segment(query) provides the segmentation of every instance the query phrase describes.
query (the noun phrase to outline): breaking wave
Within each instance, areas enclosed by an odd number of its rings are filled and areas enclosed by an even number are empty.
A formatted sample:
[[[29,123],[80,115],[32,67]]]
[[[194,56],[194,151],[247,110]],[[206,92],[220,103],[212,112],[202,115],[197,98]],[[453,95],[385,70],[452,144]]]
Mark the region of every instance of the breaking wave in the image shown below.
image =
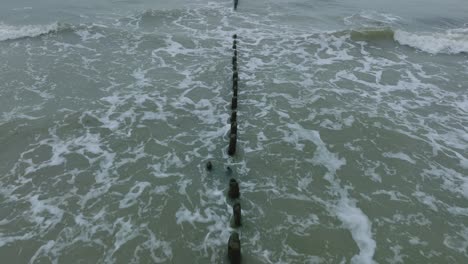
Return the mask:
[[[26,38],[33,38],[38,37],[49,34],[76,30],[78,28],[69,24],[54,22],[54,23],[43,25],[8,25],[0,22],[0,41],[13,40],[21,39]]]
[[[56,22],[51,24],[45,25],[33,25],[15,26],[3,24],[4,23],[0,24],[0,41],[20,39],[21,38],[35,37],[51,33],[56,32],[60,29],[60,24]]]
[[[409,46],[423,51],[428,53],[437,54],[441,53],[450,54],[468,53],[468,27],[463,29],[456,29],[448,30],[444,32],[440,33],[412,33],[401,30],[397,30],[394,35],[394,38],[399,44]]]
[[[388,40],[395,40],[398,44],[408,46],[432,54],[451,54],[468,53],[468,29],[452,29],[444,32],[424,33],[417,33],[404,31],[399,29],[395,30],[388,27],[381,28],[367,28],[359,30],[351,30],[349,33],[352,40],[357,41]]]

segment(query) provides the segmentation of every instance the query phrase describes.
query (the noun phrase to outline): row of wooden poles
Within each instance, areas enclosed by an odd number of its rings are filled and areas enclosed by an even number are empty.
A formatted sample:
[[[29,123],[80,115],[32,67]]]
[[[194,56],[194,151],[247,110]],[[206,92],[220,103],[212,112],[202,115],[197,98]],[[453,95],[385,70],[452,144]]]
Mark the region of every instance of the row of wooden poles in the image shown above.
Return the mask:
[[[230,129],[229,138],[228,155],[233,156],[236,151],[237,137],[238,133],[237,124],[237,110],[238,90],[239,74],[238,76],[237,37],[236,33],[233,37],[233,46],[232,69],[233,73],[232,78],[232,91],[231,108]],[[237,229],[241,224],[241,204],[236,200],[240,197],[239,184],[234,178],[230,178],[228,196],[234,201],[233,206],[233,217],[232,226]],[[228,242],[228,257],[230,262],[235,264],[240,263],[241,257],[241,247],[239,235],[237,232],[232,232]]]
[[[238,83],[239,81],[238,69],[237,42],[237,35],[233,34],[233,46],[232,69],[233,73],[232,78],[232,88],[231,111],[230,121],[229,144],[227,152],[230,157],[234,156],[236,152],[237,138],[238,133],[237,124]],[[241,225],[241,205],[239,201],[240,194],[239,183],[234,178],[230,178],[229,185],[228,196],[233,202],[232,211],[233,209],[233,216],[231,224],[232,228],[239,228]],[[228,258],[230,263],[237,264],[241,263],[241,245],[238,232],[235,231],[231,233],[228,242]],[[206,164],[206,169],[210,171],[214,168],[210,160]],[[237,10],[238,0],[234,0],[234,10]],[[230,170],[229,166],[227,170]]]
[[[233,82],[232,89],[233,95],[231,101],[231,112],[230,125],[231,125],[229,137],[228,155],[232,156],[236,153],[237,135],[237,108],[238,84],[239,78],[238,74],[237,51],[237,35],[233,34],[233,49],[234,53],[232,59],[232,68],[233,72],[232,81]],[[228,241],[228,258],[231,263],[236,264],[241,263],[241,246],[239,234],[236,232],[232,232]],[[230,199],[236,200],[240,197],[239,183],[234,178],[230,178],[228,195]],[[233,217],[232,226],[236,228],[240,227],[241,223],[241,204],[237,201],[233,205]],[[237,10],[238,0],[234,0],[234,10]]]

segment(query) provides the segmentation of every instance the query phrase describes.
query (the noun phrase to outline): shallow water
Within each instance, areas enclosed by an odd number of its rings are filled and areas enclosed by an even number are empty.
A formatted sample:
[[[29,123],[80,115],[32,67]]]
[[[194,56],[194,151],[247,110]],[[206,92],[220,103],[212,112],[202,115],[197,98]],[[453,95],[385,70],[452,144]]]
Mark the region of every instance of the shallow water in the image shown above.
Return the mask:
[[[232,11],[232,1],[118,2],[102,1],[67,1],[8,1],[0,11],[0,192],[0,257],[10,263],[225,263],[232,208],[226,193],[230,177],[240,180],[243,226],[239,229],[244,263],[465,263],[468,258],[468,99],[466,75],[468,71],[468,6],[462,1],[391,1],[270,1],[240,2],[237,13]],[[231,91],[231,35],[239,35],[239,138],[237,154],[231,159],[227,154]],[[211,159],[215,169],[208,174],[204,166]]]

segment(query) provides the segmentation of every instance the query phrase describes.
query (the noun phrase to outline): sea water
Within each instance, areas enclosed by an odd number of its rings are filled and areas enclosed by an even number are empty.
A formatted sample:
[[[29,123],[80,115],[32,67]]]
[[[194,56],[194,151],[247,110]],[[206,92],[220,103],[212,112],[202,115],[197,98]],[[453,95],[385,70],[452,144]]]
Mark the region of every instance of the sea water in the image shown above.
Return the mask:
[[[232,231],[240,232],[243,263],[468,263],[468,3],[463,0],[433,1],[308,0],[240,1],[235,13],[232,1],[148,1],[1,0],[0,9],[0,263],[227,263],[227,241]],[[237,154],[232,158],[227,155],[230,115],[232,35],[238,34],[239,93]],[[239,180],[243,218],[241,228],[231,228],[232,202],[226,196],[230,177]],[[214,164],[211,173],[205,170],[207,160]]]

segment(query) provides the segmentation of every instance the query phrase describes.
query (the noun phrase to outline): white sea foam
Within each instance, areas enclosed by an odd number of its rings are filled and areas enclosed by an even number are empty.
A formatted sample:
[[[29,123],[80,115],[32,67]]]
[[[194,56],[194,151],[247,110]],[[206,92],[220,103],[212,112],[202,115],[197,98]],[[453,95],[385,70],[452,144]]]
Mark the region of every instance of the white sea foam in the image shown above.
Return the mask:
[[[444,244],[444,245],[453,250],[457,251],[466,255],[468,251],[468,228],[465,227],[460,230],[454,235],[445,235]]]
[[[351,16],[346,17],[343,19],[345,24],[349,26],[360,27],[366,27],[385,26],[390,25],[397,24],[402,21],[402,18],[393,14],[376,12],[377,11],[365,10],[367,11],[362,11],[358,13]]]
[[[21,38],[32,37],[36,37],[41,35],[50,33],[59,30],[59,23],[54,23],[46,25],[31,25],[17,26],[7,25],[0,22],[0,41],[13,40]]]
[[[351,234],[353,238],[356,242],[359,248],[360,252],[358,255],[353,256],[350,263],[355,263],[370,264],[374,263],[373,256],[375,252],[376,246],[376,242],[372,238],[371,223],[367,216],[362,212],[362,210],[355,206],[354,202],[353,202],[346,198],[342,198],[337,207],[337,214],[340,219],[345,227],[350,230]]]
[[[422,240],[418,237],[411,237],[408,242],[412,245],[421,245],[426,246],[428,243],[424,241],[420,241]]]
[[[419,202],[420,202],[426,205],[431,209],[435,211],[438,211],[438,208],[436,204],[437,200],[434,196],[428,194],[418,190],[413,193],[413,196],[417,198]]]
[[[416,162],[410,157],[406,154],[401,152],[396,153],[390,152],[386,152],[382,154],[384,157],[398,159],[406,161],[412,164],[416,164]]]
[[[64,212],[63,210],[54,205],[53,206],[53,201],[49,200],[38,200],[39,195],[33,195],[30,199],[32,215],[31,216],[34,222],[36,222],[42,230],[50,229],[49,228],[54,226],[59,223],[62,219]]]
[[[329,172],[324,176],[330,183],[333,190],[338,193],[339,199],[336,205],[331,207],[336,215],[341,220],[343,224],[350,232],[360,251],[358,255],[353,256],[351,263],[357,263],[370,264],[374,263],[373,258],[376,247],[376,243],[372,236],[372,226],[371,222],[361,209],[357,207],[355,201],[349,198],[346,189],[341,186],[339,179],[335,178],[335,174],[340,168],[346,164],[346,160],[338,157],[338,155],[329,151],[326,145],[321,138],[319,132],[312,130],[308,130],[297,124],[287,124],[292,131],[292,135],[283,137],[285,141],[295,144],[297,149],[302,150],[304,146],[298,142],[301,140],[307,140],[313,142],[317,147],[312,159],[305,159],[315,164],[325,166]]]
[[[119,208],[125,208],[129,207],[133,205],[137,202],[137,198],[142,194],[146,187],[150,187],[152,185],[148,182],[139,182],[135,184],[120,202]]]
[[[395,40],[402,45],[410,46],[432,54],[444,53],[448,54],[467,53],[468,51],[468,29],[465,28],[461,29],[456,29],[448,30],[442,33],[412,33],[405,31],[401,30],[397,30],[394,35]]]
[[[407,202],[410,201],[408,197],[397,191],[391,190],[393,191],[382,190],[377,191],[372,193],[374,195],[388,195],[391,201],[403,201]]]

